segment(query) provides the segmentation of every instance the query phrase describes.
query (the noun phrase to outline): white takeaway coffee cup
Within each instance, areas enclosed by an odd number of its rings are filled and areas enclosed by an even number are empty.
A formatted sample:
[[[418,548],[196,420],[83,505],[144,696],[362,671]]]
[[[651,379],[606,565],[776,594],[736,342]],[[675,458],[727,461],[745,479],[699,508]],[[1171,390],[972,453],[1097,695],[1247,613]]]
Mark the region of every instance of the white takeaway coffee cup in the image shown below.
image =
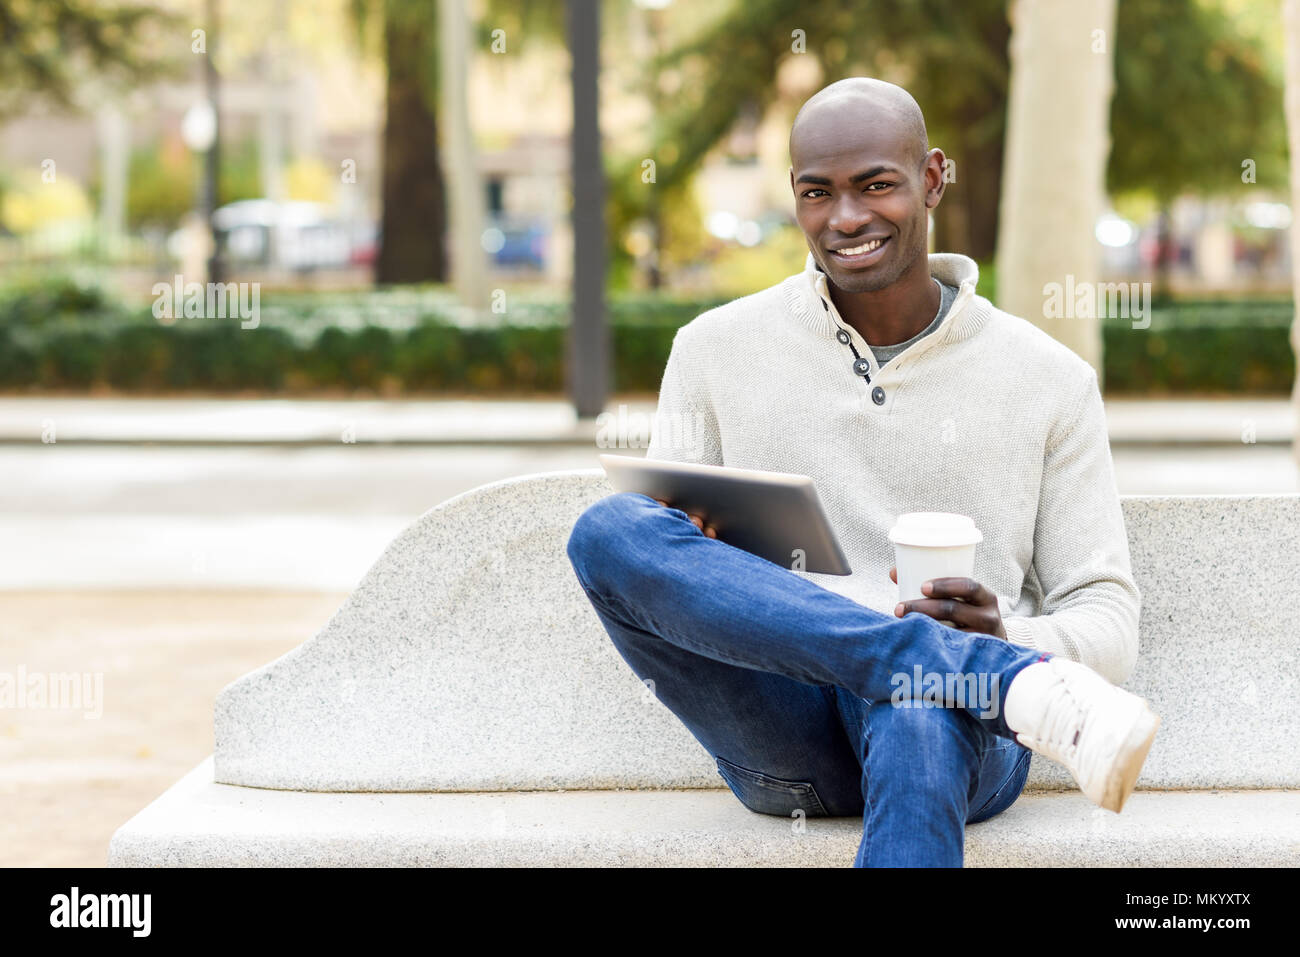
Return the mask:
[[[969,517],[955,513],[935,512],[916,512],[900,515],[889,534],[889,540],[894,543],[899,602],[925,598],[920,586],[926,581],[943,577],[973,577],[976,545],[982,541],[982,534]]]

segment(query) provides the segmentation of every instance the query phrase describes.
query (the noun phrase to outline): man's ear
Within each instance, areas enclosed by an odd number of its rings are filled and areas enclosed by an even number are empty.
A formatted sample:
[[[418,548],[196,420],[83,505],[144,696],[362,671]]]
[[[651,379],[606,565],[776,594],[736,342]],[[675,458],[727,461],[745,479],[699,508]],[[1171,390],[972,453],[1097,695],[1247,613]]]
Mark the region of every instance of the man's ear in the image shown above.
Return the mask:
[[[942,150],[935,148],[928,151],[924,162],[925,199],[926,207],[930,209],[937,207],[941,200],[946,186],[945,177],[946,158]]]
[[[792,164],[789,168],[790,186],[791,184],[792,195],[795,191],[795,187],[793,171],[793,167]]]

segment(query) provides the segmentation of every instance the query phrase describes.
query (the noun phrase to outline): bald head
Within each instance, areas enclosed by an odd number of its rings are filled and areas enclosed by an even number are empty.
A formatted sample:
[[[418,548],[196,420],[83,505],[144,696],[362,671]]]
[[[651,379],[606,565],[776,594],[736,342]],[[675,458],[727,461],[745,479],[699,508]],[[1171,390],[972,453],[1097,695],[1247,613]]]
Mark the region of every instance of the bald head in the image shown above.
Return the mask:
[[[899,86],[872,78],[854,77],[831,84],[809,99],[797,114],[790,133],[790,178],[797,220],[807,240],[810,252],[835,288],[846,294],[873,293],[888,289],[915,299],[923,313],[933,293],[927,258],[929,211],[939,204],[944,188],[945,157],[940,149],[930,149],[922,112],[912,96]],[[865,251],[845,253],[865,245]]]
[[[852,77],[840,80],[825,87],[805,102],[797,114],[791,128],[789,146],[792,162],[799,167],[799,154],[808,145],[823,141],[827,136],[849,132],[866,132],[866,128],[878,130],[903,145],[918,165],[922,162],[929,148],[923,113],[913,97],[903,88],[891,83],[868,77]]]

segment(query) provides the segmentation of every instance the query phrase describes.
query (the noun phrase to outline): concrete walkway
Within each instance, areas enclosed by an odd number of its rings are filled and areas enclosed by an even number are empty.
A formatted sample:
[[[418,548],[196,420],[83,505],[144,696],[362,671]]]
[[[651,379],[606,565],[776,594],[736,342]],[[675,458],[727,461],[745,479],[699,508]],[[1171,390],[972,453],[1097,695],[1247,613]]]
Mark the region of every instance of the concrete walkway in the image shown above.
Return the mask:
[[[259,399],[0,397],[0,444],[23,444],[44,442],[114,444],[153,443],[191,445],[336,445],[340,444],[463,445],[593,445],[601,429],[616,425],[620,417],[651,416],[656,406],[653,397],[642,396],[614,397],[607,405],[611,420],[578,420],[571,406],[562,399],[297,400]],[[1286,398],[1212,399],[1149,399],[1111,398],[1106,403],[1112,445],[1285,445],[1291,442],[1295,419]]]
[[[597,466],[596,422],[579,423],[564,401],[337,401],[0,398],[0,543],[0,594],[13,589],[232,588],[350,591],[388,542],[422,512],[448,498],[488,482],[530,473]],[[1261,494],[1300,491],[1300,474],[1286,440],[1290,412],[1286,401],[1146,402],[1108,401],[1117,483],[1121,494]],[[652,413],[654,404],[645,397],[626,403],[625,416]],[[55,443],[41,443],[41,433],[51,429]],[[1253,424],[1256,443],[1241,441]]]

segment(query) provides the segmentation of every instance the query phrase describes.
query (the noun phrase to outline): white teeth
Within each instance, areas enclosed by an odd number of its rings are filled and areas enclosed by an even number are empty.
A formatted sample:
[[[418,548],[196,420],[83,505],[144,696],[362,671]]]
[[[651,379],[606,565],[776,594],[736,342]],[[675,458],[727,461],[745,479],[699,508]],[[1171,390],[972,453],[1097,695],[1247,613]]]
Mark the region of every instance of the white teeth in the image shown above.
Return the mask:
[[[860,246],[847,248],[836,250],[837,253],[848,256],[861,254],[872,251],[882,244],[882,240],[874,240]]]

